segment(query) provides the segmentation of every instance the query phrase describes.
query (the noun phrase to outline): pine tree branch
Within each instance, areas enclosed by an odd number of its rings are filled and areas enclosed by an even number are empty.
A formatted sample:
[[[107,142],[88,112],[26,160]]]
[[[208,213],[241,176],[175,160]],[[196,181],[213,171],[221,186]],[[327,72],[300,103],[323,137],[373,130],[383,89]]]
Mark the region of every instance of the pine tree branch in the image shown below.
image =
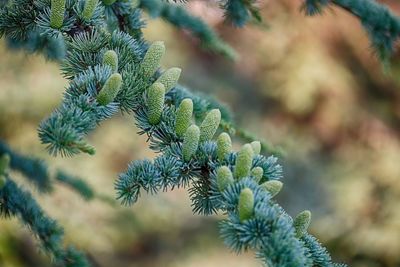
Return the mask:
[[[400,36],[400,18],[391,12],[389,8],[372,0],[306,0],[303,5],[303,8],[308,15],[320,14],[324,8],[331,4],[333,4],[345,10],[358,18],[369,36],[372,46],[379,57],[384,63],[388,63],[389,58],[393,53],[395,49],[395,46]]]
[[[71,247],[64,249],[63,244],[63,229],[58,225],[56,221],[48,217],[29,193],[23,190],[14,182],[8,176],[6,183],[0,190],[0,215],[4,217],[17,216],[21,222],[23,224],[31,230],[33,234],[39,241],[43,250],[53,257],[55,265],[69,267],[79,267],[90,266],[84,255],[80,252]]]
[[[48,169],[46,164],[42,161],[35,158],[30,157],[19,154],[14,151],[4,142],[0,140],[0,155],[6,154],[10,156],[11,161],[10,162],[10,168],[20,171],[24,176],[24,177],[28,178],[30,182],[34,183],[40,191],[44,192],[48,192],[52,190],[52,186],[51,179],[48,173]]]

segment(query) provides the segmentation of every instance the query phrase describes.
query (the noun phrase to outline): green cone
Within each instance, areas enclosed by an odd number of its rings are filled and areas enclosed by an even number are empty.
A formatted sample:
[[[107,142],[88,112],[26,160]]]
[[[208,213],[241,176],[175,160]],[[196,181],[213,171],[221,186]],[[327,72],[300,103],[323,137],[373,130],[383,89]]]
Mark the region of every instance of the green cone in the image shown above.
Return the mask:
[[[117,72],[118,70],[118,56],[114,50],[109,50],[105,52],[103,56],[103,64],[111,66],[113,72]]]
[[[206,116],[200,126],[200,142],[202,142],[207,141],[212,139],[215,133],[219,126],[221,118],[221,114],[219,110],[220,109],[212,109]]]
[[[106,105],[112,102],[113,102],[119,91],[121,87],[122,83],[122,76],[118,73],[113,73],[108,79],[103,86],[99,93],[97,97],[97,100],[100,105]]]
[[[296,231],[296,235],[299,239],[300,238],[306,233],[311,222],[311,212],[308,210],[306,210],[298,214],[294,220],[294,224],[293,222]]]
[[[163,109],[164,105],[165,95],[165,90],[163,84],[157,82],[155,83],[149,87],[148,92],[147,105],[148,103],[148,117],[150,124],[154,125],[159,123],[160,122]]]
[[[187,98],[183,100],[182,101],[179,106],[176,113],[175,127],[175,131],[178,136],[182,137],[191,123],[193,111],[193,103],[191,99]]]
[[[239,216],[240,221],[244,221],[249,219],[253,216],[254,210],[254,195],[251,189],[249,188],[244,188],[241,192],[239,198],[238,210]]]
[[[50,21],[50,26],[55,29],[60,29],[63,25],[65,9],[66,0],[51,0],[51,4]]]
[[[226,133],[224,132],[220,134],[217,139],[217,156],[220,161],[223,161],[227,155],[231,152],[232,148],[232,142],[230,136]]]
[[[192,125],[186,130],[185,134],[182,150],[184,161],[189,161],[195,153],[196,152],[198,147],[200,134],[200,130],[198,126],[194,125]]]
[[[250,175],[250,171],[252,166],[253,154],[254,153],[252,148],[250,144],[245,144],[237,154],[236,162],[235,167],[235,178],[238,179],[245,177]]]
[[[276,196],[281,190],[283,186],[283,183],[279,181],[275,180],[271,180],[271,181],[264,182],[264,183],[260,185],[261,187],[269,192],[271,196],[272,197]]]
[[[217,169],[217,183],[219,191],[221,191],[221,192],[226,189],[225,188],[234,182],[233,176],[231,171],[230,170],[227,166],[222,166]]]
[[[163,84],[165,88],[166,93],[167,92],[174,87],[177,83],[179,79],[181,72],[181,70],[182,69],[174,67],[176,68],[171,68],[167,70],[158,78],[156,82],[159,82]]]

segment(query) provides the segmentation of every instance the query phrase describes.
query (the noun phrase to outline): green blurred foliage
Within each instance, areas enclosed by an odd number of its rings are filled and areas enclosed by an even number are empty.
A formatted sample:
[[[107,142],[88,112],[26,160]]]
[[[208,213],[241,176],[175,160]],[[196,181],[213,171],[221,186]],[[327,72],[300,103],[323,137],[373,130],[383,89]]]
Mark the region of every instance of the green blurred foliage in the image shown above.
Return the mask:
[[[278,199],[293,216],[305,208],[314,212],[310,231],[316,234],[332,253],[333,258],[355,267],[394,267],[400,265],[400,213],[397,208],[400,198],[400,66],[400,54],[393,56],[392,70],[384,72],[380,63],[371,54],[367,37],[356,19],[340,10],[332,9],[320,16],[306,19],[299,11],[299,2],[285,0],[281,1],[265,1],[260,4],[264,22],[237,29],[224,24],[221,14],[210,5],[200,1],[192,1],[186,4],[192,12],[205,18],[242,55],[236,63],[196,50],[189,36],[160,21],[149,21],[145,35],[148,40],[165,40],[168,51],[162,65],[182,67],[182,83],[215,96],[231,106],[239,125],[284,148],[287,155],[282,160],[285,172],[284,185]],[[187,194],[182,190],[145,197],[131,209],[98,201],[86,202],[67,188],[58,185],[53,195],[35,195],[48,212],[65,226],[67,240],[86,251],[98,266],[207,266],[259,266],[251,253],[237,256],[229,252],[218,237],[217,217],[206,218],[192,215]],[[65,83],[59,74],[58,66],[39,57],[7,50],[3,43],[0,49],[2,61],[0,68],[0,136],[21,152],[37,155],[49,161],[52,168],[61,167],[71,173],[85,178],[100,194],[114,198],[113,183],[117,174],[125,169],[128,162],[134,159],[154,156],[145,144],[145,138],[137,136],[132,118],[121,116],[105,122],[89,139],[98,149],[96,156],[81,155],[74,158],[50,158],[38,141],[36,130],[38,123],[60,102]],[[40,254],[31,236],[14,221],[0,220],[0,266],[46,266],[47,259]],[[399,15],[400,5],[397,1],[386,1]]]

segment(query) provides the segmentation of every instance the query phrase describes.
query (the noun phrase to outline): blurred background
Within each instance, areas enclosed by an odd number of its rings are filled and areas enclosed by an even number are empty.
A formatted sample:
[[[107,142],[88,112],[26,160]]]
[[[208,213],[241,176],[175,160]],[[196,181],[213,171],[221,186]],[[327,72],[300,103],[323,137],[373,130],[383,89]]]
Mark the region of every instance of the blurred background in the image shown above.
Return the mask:
[[[187,5],[190,11],[206,20],[239,52],[240,58],[236,63],[202,51],[188,35],[159,20],[149,20],[145,35],[147,40],[164,40],[168,51],[163,61],[163,67],[179,66],[183,69],[181,83],[193,89],[213,95],[230,106],[238,124],[283,149],[286,153],[281,159],[285,174],[283,191],[278,195],[278,200],[292,216],[306,208],[313,212],[313,220],[310,231],[325,244],[335,260],[356,267],[389,267],[400,266],[400,145],[400,52],[392,58],[392,70],[384,70],[381,64],[374,56],[366,35],[357,19],[339,9],[327,9],[323,16],[305,17],[299,10],[301,1],[286,0],[276,1],[260,1],[264,23],[237,29],[225,23],[219,9],[209,2],[191,0]],[[242,266],[251,267],[260,265],[251,252],[237,256],[229,251],[218,237],[218,221],[223,216],[203,217],[192,214],[187,192],[183,190],[161,193],[156,196],[143,195],[137,204],[130,208],[121,207],[118,202],[94,200],[87,202],[67,188],[58,185],[53,195],[40,194],[23,181],[18,180],[31,190],[45,210],[65,227],[66,241],[87,252],[97,266],[192,267]],[[113,184],[118,173],[124,171],[131,160],[154,156],[145,143],[145,138],[137,136],[132,117],[118,116],[104,123],[88,138],[98,151],[95,156],[80,155],[73,158],[51,158],[37,138],[37,125],[60,103],[66,82],[61,76],[57,64],[46,60],[39,55],[29,55],[20,51],[9,51],[1,41],[0,53],[0,138],[5,140],[17,151],[45,159],[52,168],[61,168],[84,179],[105,197],[114,198]],[[0,267],[49,266],[48,258],[40,253],[37,244],[28,231],[15,220],[0,219]],[[400,16],[400,2],[394,1],[384,1]]]

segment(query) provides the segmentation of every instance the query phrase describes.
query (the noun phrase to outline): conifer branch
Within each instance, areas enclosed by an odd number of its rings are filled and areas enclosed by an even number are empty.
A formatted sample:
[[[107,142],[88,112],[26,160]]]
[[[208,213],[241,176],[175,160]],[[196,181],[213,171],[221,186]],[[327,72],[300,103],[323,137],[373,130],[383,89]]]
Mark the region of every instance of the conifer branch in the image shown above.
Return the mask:
[[[49,254],[50,254],[57,266],[74,267],[82,267],[89,266],[89,263],[83,254],[72,247],[64,248],[63,241],[63,230],[57,223],[57,222],[47,216],[29,193],[23,190],[13,181],[7,176],[6,182],[0,190],[0,215],[7,218],[11,216],[15,216],[18,217],[22,224],[29,228],[33,234],[39,241],[43,250]]]
[[[25,175],[23,176],[30,179],[28,180],[35,184],[40,191],[44,192],[48,192],[52,190],[52,185],[50,176],[48,174],[48,168],[44,162],[35,158],[29,157],[18,153],[14,151],[7,145],[2,141],[0,139],[0,155],[9,155],[10,159],[10,168],[17,170]]]
[[[123,204],[132,204],[137,201],[142,191],[152,193],[177,187],[188,187],[194,212],[207,215],[218,212],[227,213],[227,218],[220,223],[221,235],[232,250],[239,252],[252,248],[267,266],[343,266],[333,264],[328,252],[307,231],[311,218],[309,211],[303,212],[293,220],[273,198],[282,189],[282,169],[274,156],[267,157],[260,154],[262,147],[269,147],[261,142],[246,143],[239,152],[233,152],[229,133],[223,133],[214,141],[218,129],[240,132],[229,124],[229,117],[220,104],[192,95],[176,84],[181,71],[176,67],[163,72],[158,69],[165,47],[160,41],[149,45],[142,39],[140,13],[129,1],[76,1],[52,0],[51,6],[46,0],[31,1],[14,0],[9,4],[2,7],[0,17],[0,35],[17,40],[25,40],[33,32],[49,38],[64,38],[67,50],[66,57],[62,62],[63,75],[70,81],[62,104],[40,125],[39,136],[52,155],[73,155],[80,152],[94,154],[94,148],[86,142],[86,136],[103,121],[120,110],[135,116],[139,134],[147,134],[150,148],[161,154],[153,160],[132,161],[125,173],[120,174],[115,184],[117,195]],[[86,262],[80,256],[63,249],[60,243],[62,232],[55,222],[45,216],[31,196],[19,188],[9,177],[5,167],[1,167],[0,214],[19,216],[28,225],[58,262],[62,264],[67,262],[74,266],[85,266]],[[306,12],[311,14],[330,3],[338,5],[358,16],[371,36],[372,42],[381,56],[385,57],[392,52],[399,33],[398,19],[385,8],[369,0],[309,0],[305,2]],[[201,20],[189,16],[183,8],[150,0],[141,0],[139,5],[152,15],[160,16],[181,28],[189,29],[213,50],[232,56],[232,52]],[[241,26],[253,11],[254,0],[227,0],[224,7],[233,21]],[[59,172],[57,180],[77,188],[84,194],[91,195],[90,190],[76,180]],[[3,148],[5,154],[10,154],[12,168],[24,170],[29,176],[29,168],[19,163],[12,151]],[[249,134],[243,130],[240,135],[249,139]],[[39,164],[38,169],[47,174],[45,167]],[[28,9],[21,7],[21,3],[30,4]],[[201,121],[200,128],[195,124]]]
[[[395,50],[395,45],[400,36],[400,18],[392,13],[385,5],[378,3],[373,0],[306,0],[303,5],[303,8],[308,15],[320,14],[324,8],[331,4],[335,5],[347,11],[357,17],[368,34],[372,46],[380,59],[386,63]]]

